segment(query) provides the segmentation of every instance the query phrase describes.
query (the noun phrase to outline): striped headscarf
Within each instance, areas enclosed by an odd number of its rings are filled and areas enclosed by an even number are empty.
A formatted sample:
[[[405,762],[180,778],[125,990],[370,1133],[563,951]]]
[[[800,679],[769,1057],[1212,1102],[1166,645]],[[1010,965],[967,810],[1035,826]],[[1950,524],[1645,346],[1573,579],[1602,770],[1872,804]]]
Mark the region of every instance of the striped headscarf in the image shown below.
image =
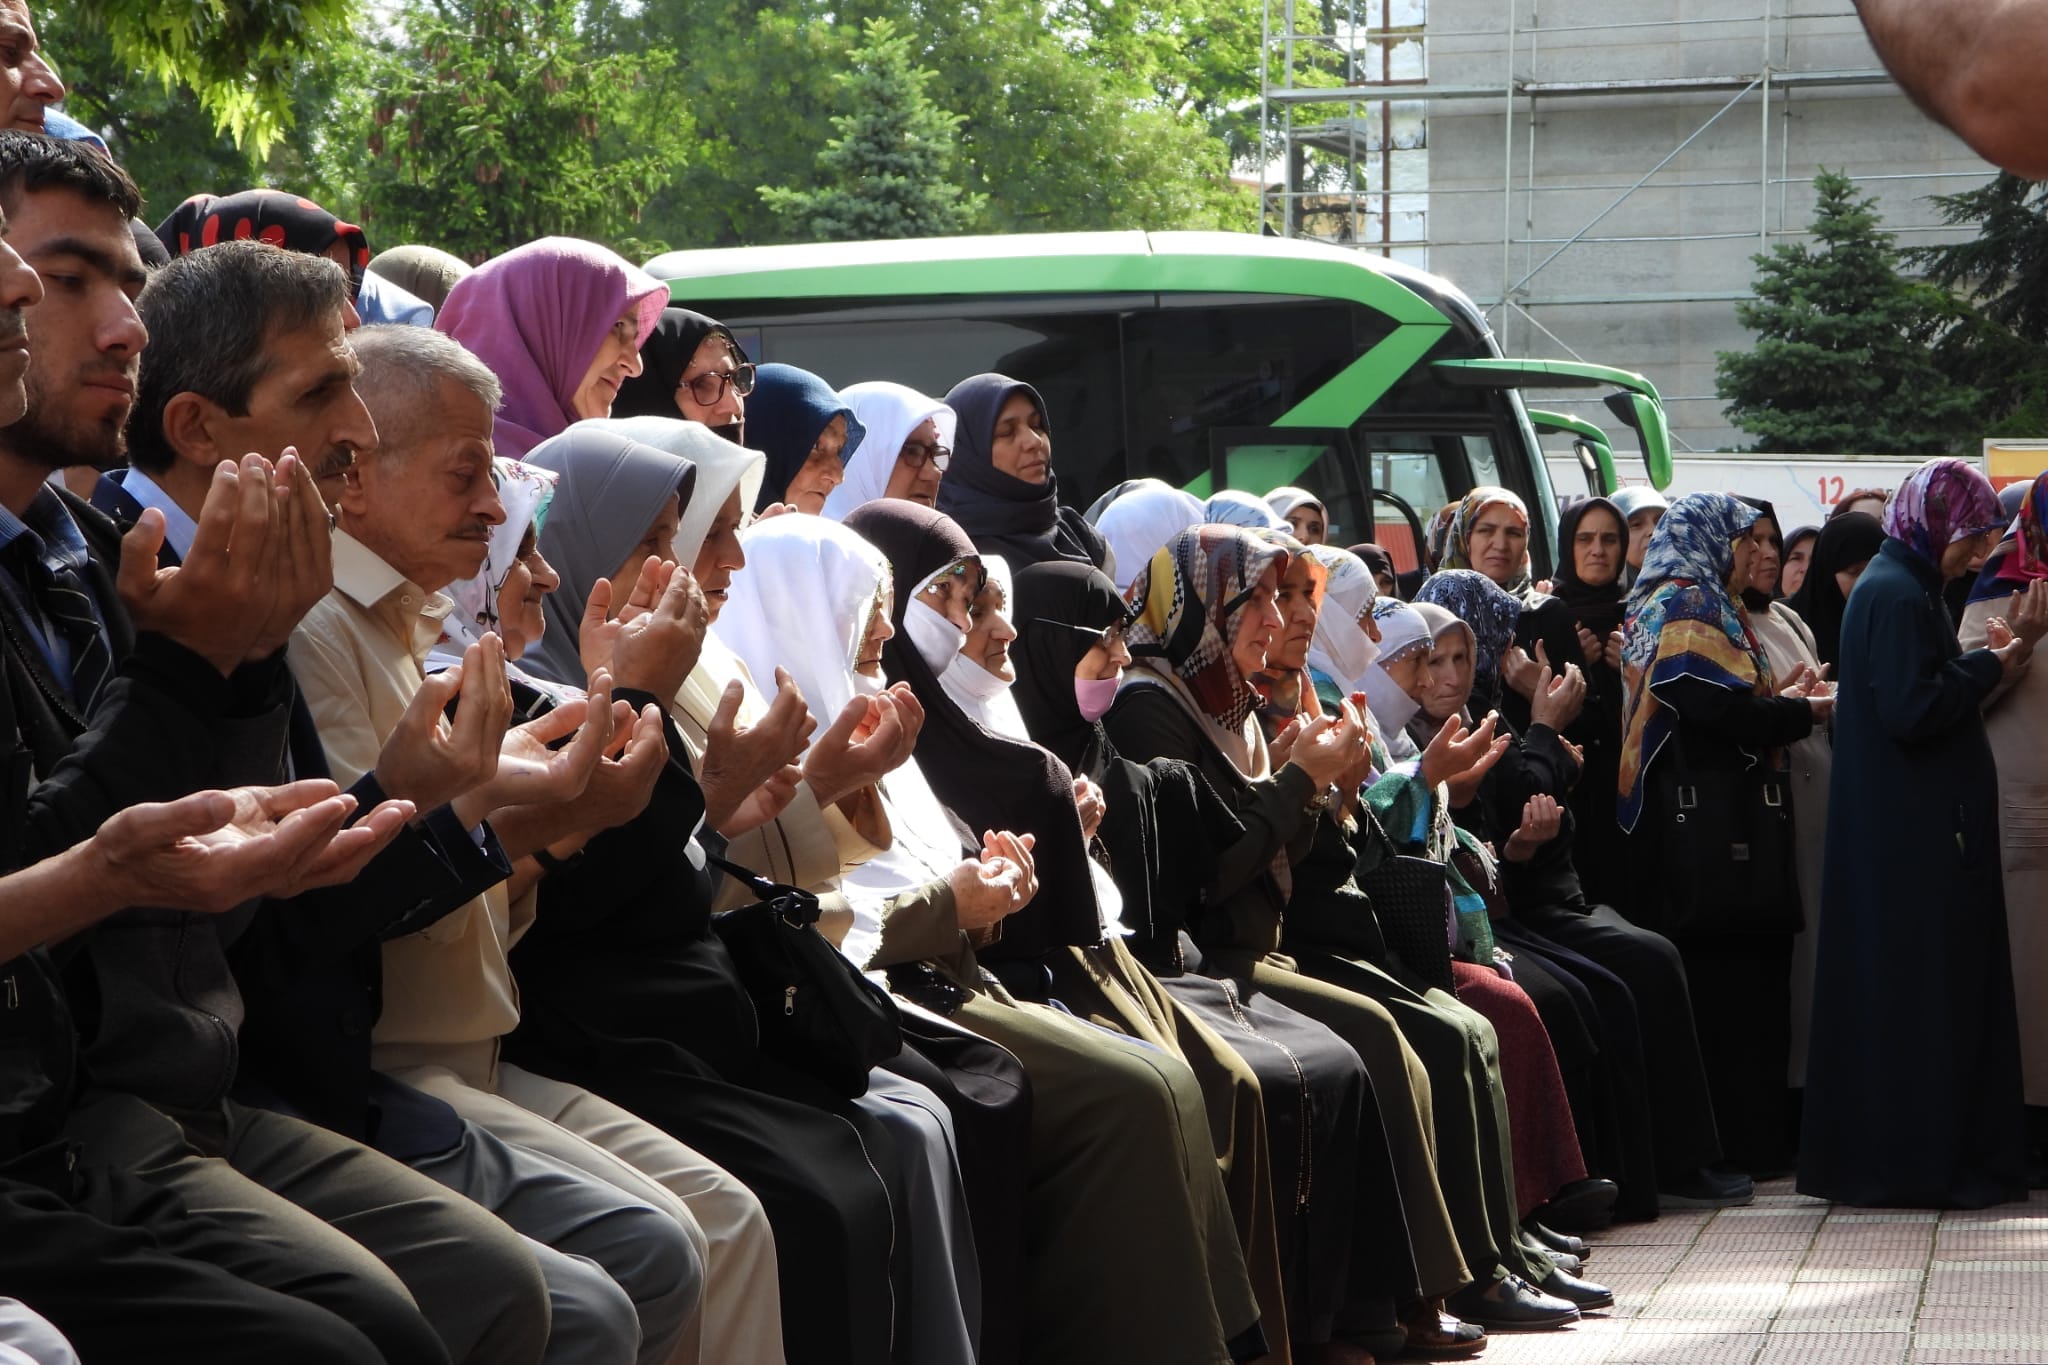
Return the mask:
[[[1759,512],[1725,493],[1697,492],[1679,498],[1656,526],[1624,623],[1624,731],[1618,778],[1620,824],[1632,831],[1642,812],[1645,773],[1678,723],[1677,715],[1657,700],[1655,688],[1680,677],[1694,677],[1733,690],[1767,696],[1774,692],[1771,665],[1749,625],[1746,610],[1726,587],[1734,562],[1734,541],[1756,521]]]

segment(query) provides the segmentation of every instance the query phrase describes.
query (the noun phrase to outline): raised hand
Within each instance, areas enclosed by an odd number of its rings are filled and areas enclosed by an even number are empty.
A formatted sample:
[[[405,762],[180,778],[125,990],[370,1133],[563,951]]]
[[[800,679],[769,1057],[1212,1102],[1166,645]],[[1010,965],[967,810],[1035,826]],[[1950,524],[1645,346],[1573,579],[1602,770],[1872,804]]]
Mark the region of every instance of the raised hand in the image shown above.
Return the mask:
[[[1603,643],[1598,635],[1581,624],[1574,627],[1582,656],[1589,664],[1600,660],[1603,653]]]
[[[453,800],[453,811],[465,826],[474,826],[495,810],[506,807],[545,806],[573,800],[581,795],[609,743],[613,720],[608,673],[594,674],[586,698],[564,702],[537,719],[506,731],[492,777]],[[557,741],[574,736],[560,749],[551,748]]]
[[[652,607],[638,611],[630,601],[627,610],[613,625],[611,670],[615,686],[647,692],[666,701],[675,697],[698,662],[711,620],[705,597],[690,572],[669,564],[660,573],[666,584]]]
[[[167,636],[205,658],[226,677],[247,660],[275,605],[277,572],[272,538],[278,513],[269,462],[251,454],[239,464],[224,460],[216,469],[198,520],[192,548],[178,568],[159,569],[157,557],[165,539],[163,513],[148,508],[123,539],[116,588],[137,629]]]
[[[1085,839],[1094,839],[1106,812],[1106,801],[1102,789],[1085,776],[1075,779],[1073,786],[1075,799]]]
[[[2031,649],[2048,633],[2048,580],[2034,580],[2024,590],[2013,593],[2008,610],[2007,620],[2013,634]]]
[[[1623,666],[1623,633],[1617,629],[1608,636],[1604,649],[1604,659],[1609,667],[1619,672]]]
[[[1319,791],[1331,785],[1358,760],[1360,752],[1369,746],[1367,733],[1346,715],[1326,715],[1315,718],[1302,727],[1292,747],[1289,762],[1306,773]]]
[[[907,760],[915,742],[915,731],[906,732],[895,692],[889,690],[875,697],[854,696],[826,730],[813,741],[801,762],[805,778],[819,804],[829,804],[876,782]]]
[[[776,669],[777,694],[764,715],[752,726],[737,725],[737,716],[744,697],[744,686],[737,680],[728,683],[709,728],[698,778],[706,800],[706,820],[711,828],[731,834],[726,823],[763,783],[794,762],[817,725],[808,714],[801,694],[785,669]]]
[[[380,751],[374,776],[387,795],[412,802],[421,811],[445,805],[489,780],[495,775],[513,710],[501,640],[495,633],[489,633],[466,649],[462,664],[426,678]],[[452,723],[443,720],[448,704],[460,697]]]
[[[1531,699],[1531,713],[1532,723],[1545,725],[1555,731],[1561,732],[1575,721],[1582,711],[1586,695],[1586,686],[1583,674],[1576,664],[1568,664],[1561,675],[1554,675],[1546,662],[1539,667],[1536,687]]]
[[[311,887],[348,879],[398,833],[413,812],[405,802],[387,803],[352,827],[344,829],[357,803],[326,780],[308,780],[281,787],[201,792],[170,803],[150,803],[126,808],[108,819],[86,845],[116,904],[141,904],[201,912],[219,912],[256,897],[289,895]]]
[[[1509,838],[1502,854],[1510,862],[1526,862],[1561,832],[1563,812],[1555,798],[1546,794],[1536,794],[1525,802],[1521,824]]]
[[[1453,807],[1466,804],[1486,774],[1506,750],[1508,737],[1494,738],[1498,717],[1490,713],[1478,726],[1467,729],[1460,718],[1454,716],[1445,722],[1422,754],[1421,774],[1428,785],[1449,784]]]
[[[1549,666],[1543,643],[1539,640],[1537,647],[1539,657],[1535,660],[1518,646],[1512,646],[1501,656],[1500,669],[1503,681],[1509,688],[1526,699],[1533,700],[1541,672]]]
[[[332,539],[327,509],[309,468],[294,449],[288,446],[274,468],[275,519],[271,553],[272,575],[267,585],[270,597],[268,614],[259,626],[247,656],[250,661],[266,658],[284,648],[299,621],[333,588]]]
[[[948,877],[954,894],[956,917],[961,930],[971,933],[987,930],[1011,914],[1025,907],[1036,894],[1037,886],[1030,837],[989,831],[984,837],[980,856],[961,862]]]
[[[587,837],[627,823],[645,810],[668,758],[661,710],[650,703],[636,717],[627,702],[612,703],[612,743],[595,766],[582,793],[570,805],[576,837]]]
[[[735,809],[717,829],[729,837],[737,836],[775,819],[791,804],[802,781],[802,770],[792,763],[772,774],[743,798]]]

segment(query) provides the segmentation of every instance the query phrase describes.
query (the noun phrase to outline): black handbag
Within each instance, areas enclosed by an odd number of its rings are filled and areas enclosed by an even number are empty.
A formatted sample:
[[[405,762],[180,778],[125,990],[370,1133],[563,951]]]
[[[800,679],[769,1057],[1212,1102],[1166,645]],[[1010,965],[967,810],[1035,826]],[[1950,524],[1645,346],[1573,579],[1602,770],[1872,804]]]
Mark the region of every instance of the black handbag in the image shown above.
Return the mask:
[[[1375,867],[1360,874],[1359,881],[1369,897],[1388,951],[1400,966],[1425,985],[1455,993],[1450,942],[1450,906],[1448,872],[1443,863],[1402,855],[1384,859]]]
[[[870,1070],[901,1052],[900,1014],[888,993],[872,983],[816,929],[821,905],[813,894],[766,879],[719,856],[706,854],[710,862],[759,896],[759,902],[718,915],[712,920],[757,1011],[763,1053],[818,1078],[851,1099],[867,1093]]]
[[[1792,934],[1804,927],[1796,876],[1794,831],[1788,775],[1753,757],[1743,768],[1694,764],[1687,752],[1680,726],[1655,761],[1649,777],[1661,823],[1640,833],[1656,839],[1657,869],[1648,907],[1651,928],[1666,934],[1721,935]]]

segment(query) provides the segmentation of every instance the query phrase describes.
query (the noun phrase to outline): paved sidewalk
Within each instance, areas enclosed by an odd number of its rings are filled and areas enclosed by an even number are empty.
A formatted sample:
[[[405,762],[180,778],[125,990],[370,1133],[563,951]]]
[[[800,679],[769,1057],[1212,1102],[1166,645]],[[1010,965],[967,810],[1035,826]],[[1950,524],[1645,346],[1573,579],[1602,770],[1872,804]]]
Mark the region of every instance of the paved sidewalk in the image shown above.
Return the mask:
[[[1497,1334],[1477,1361],[1496,1365],[2048,1365],[2048,1192],[2036,1192],[2028,1202],[1969,1213],[1841,1209],[1793,1193],[1789,1180],[1765,1184],[1753,1206],[1712,1212],[1668,1213],[1654,1223],[1621,1226],[1595,1236],[1587,1276],[1616,1290],[1617,1306],[1570,1329],[1546,1334]]]

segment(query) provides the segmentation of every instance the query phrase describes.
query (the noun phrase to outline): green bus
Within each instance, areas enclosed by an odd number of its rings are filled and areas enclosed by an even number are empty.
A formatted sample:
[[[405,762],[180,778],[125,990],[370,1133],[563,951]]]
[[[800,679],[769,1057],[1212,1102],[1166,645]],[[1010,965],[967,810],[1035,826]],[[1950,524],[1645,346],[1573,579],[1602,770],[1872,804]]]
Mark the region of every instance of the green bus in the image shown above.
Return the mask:
[[[796,364],[840,385],[887,378],[941,397],[961,377],[992,370],[1032,383],[1047,400],[1062,500],[1081,509],[1124,478],[1154,476],[1195,491],[1302,484],[1327,501],[1332,543],[1380,540],[1405,570],[1417,566],[1423,531],[1436,510],[1478,484],[1501,484],[1521,494],[1535,513],[1531,547],[1539,577],[1549,572],[1557,503],[1522,388],[1606,388],[1606,404],[1633,433],[1657,484],[1669,480],[1669,429],[1656,389],[1638,374],[1580,362],[1504,358],[1477,306],[1446,280],[1376,255],[1303,241],[1213,232],[1115,233],[977,237],[671,252],[646,267],[670,285],[672,301],[727,322],[753,359]],[[1612,484],[1611,454],[1604,472],[1588,466],[1589,485]]]

